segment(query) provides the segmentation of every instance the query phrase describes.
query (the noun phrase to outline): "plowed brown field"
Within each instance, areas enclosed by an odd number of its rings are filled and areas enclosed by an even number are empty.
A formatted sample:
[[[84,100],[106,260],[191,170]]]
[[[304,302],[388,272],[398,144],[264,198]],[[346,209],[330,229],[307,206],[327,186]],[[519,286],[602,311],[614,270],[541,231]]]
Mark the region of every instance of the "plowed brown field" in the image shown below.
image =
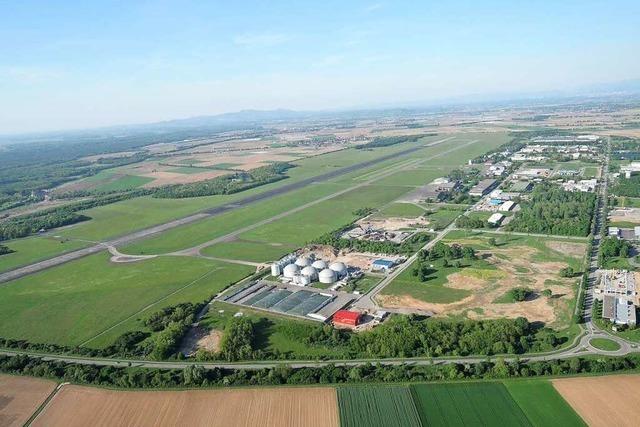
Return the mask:
[[[241,389],[182,391],[118,391],[76,386],[63,387],[35,421],[34,426],[60,427],[87,426],[175,426],[179,425],[198,426],[244,427],[255,426],[339,426],[339,418],[336,391],[330,388]]]
[[[0,375],[0,426],[5,427],[22,426],[32,415],[36,410],[46,399],[56,386],[55,382],[34,378],[12,376]]]
[[[560,379],[552,381],[554,386],[563,397],[586,422],[590,426],[637,426],[640,413],[640,375],[616,375],[610,376]]]

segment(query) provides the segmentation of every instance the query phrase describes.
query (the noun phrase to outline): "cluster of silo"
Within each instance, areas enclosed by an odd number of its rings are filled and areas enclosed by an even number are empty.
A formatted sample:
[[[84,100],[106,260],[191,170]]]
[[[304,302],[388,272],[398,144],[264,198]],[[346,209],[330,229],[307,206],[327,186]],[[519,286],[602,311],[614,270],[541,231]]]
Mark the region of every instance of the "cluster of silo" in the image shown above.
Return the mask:
[[[328,265],[324,260],[314,260],[313,256],[301,256],[297,258],[288,258],[285,265],[282,265],[284,259],[277,262],[272,265],[272,275],[275,277],[282,275],[285,279],[295,284],[304,286],[316,281],[327,284],[331,284],[348,276],[347,266],[341,262],[335,262]]]

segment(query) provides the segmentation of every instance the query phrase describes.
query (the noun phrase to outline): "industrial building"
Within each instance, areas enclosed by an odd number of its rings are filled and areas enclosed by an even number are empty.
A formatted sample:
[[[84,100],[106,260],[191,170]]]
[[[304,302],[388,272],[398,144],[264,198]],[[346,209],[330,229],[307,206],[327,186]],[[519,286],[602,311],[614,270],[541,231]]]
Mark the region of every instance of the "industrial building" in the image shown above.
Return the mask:
[[[337,311],[352,303],[356,296],[342,292],[335,292],[313,288],[302,289],[296,285],[275,283],[261,280],[233,290],[219,299],[226,303],[249,307],[253,309],[269,311],[278,314],[311,319],[323,322],[328,319]]]
[[[638,294],[635,281],[635,274],[626,270],[618,270],[614,269],[601,271],[599,283],[595,290],[596,297],[601,298],[603,302],[603,308],[602,317],[618,324],[636,325],[636,307],[638,303]]]
[[[510,211],[515,208],[516,205],[515,202],[511,201],[507,201],[503,203],[498,207],[498,210],[502,212],[506,212]]]
[[[289,283],[300,286],[306,286],[316,281],[325,284],[331,284],[341,280],[345,280],[349,278],[349,269],[343,262],[334,262],[329,265],[324,261],[319,259],[315,260],[313,256],[302,256],[296,257],[290,255],[272,264],[271,269],[271,275],[274,277],[280,277],[283,282]]]
[[[495,188],[498,183],[495,179],[484,179],[474,186],[469,190],[469,195],[472,196],[482,197],[490,192]]]
[[[638,174],[640,174],[640,162],[635,161],[631,163],[631,164],[623,166],[620,167],[621,174],[624,174],[624,177],[628,179],[632,176]]]
[[[488,218],[487,222],[490,224],[495,226],[500,225],[500,224],[504,219],[505,217],[506,216],[500,213],[494,213]]]
[[[333,321],[334,325],[355,327],[359,324],[361,317],[361,313],[353,311],[345,310],[338,310],[333,316]]]
[[[372,262],[372,266],[371,267],[372,271],[381,271],[388,272],[395,266],[395,262],[391,260],[385,259],[377,259]]]

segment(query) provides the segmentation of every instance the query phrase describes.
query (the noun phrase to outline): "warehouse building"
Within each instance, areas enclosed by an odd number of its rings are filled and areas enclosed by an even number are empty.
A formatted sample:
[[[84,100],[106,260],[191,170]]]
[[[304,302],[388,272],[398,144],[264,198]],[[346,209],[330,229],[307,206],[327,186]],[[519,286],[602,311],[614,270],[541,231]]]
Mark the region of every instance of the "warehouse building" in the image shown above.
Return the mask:
[[[506,216],[500,213],[494,213],[488,218],[487,222],[492,225],[497,226],[504,220],[505,217]]]
[[[487,194],[497,186],[498,182],[493,179],[486,179],[481,181],[469,190],[469,196],[474,196],[481,197]]]
[[[361,314],[358,312],[347,310],[338,310],[333,316],[333,321],[334,325],[343,326],[356,327],[360,322],[361,318]]]

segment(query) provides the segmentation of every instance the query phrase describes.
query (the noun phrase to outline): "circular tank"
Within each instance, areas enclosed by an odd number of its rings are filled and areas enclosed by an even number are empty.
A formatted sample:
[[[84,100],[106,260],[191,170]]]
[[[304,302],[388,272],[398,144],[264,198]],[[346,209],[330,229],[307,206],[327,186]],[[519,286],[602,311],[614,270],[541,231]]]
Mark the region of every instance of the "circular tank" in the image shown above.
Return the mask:
[[[334,271],[338,274],[338,276],[345,274],[346,274],[347,270],[347,268],[345,264],[341,262],[333,262],[328,268]]]
[[[301,274],[308,277],[310,280],[314,280],[317,276],[317,271],[314,267],[310,266],[306,266],[301,270]]]
[[[335,271],[328,268],[326,268],[319,273],[319,281],[322,283],[334,283],[337,279],[337,275]]]
[[[299,273],[299,267],[295,264],[290,264],[286,266],[285,266],[283,270],[283,273],[284,277],[288,278],[292,278]]]
[[[327,263],[325,261],[321,260],[316,260],[312,265],[316,270],[320,271],[328,267]]]
[[[295,262],[296,265],[301,268],[311,265],[311,261],[308,257],[302,256],[300,258],[299,256]]]

